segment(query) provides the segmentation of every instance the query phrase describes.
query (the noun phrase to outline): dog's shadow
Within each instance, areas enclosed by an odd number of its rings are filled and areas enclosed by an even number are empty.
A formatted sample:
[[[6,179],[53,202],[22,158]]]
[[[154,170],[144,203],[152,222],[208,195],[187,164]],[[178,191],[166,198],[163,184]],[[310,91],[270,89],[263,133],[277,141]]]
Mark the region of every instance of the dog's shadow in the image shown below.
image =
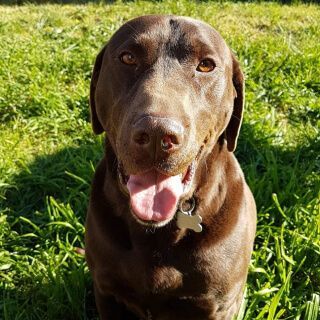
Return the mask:
[[[92,285],[83,254],[79,254],[75,250],[84,246],[84,224],[91,182],[95,167],[102,155],[103,150],[101,141],[92,139],[78,147],[69,147],[52,154],[39,156],[11,179],[11,186],[5,193],[5,199],[0,204],[0,210],[6,213],[11,229],[5,242],[3,249],[14,257],[15,273],[19,273],[19,268],[26,269],[19,275],[15,275],[21,280],[19,286],[13,288],[8,284],[3,292],[3,302],[8,318],[13,319],[19,312],[28,314],[32,318],[44,311],[43,318],[52,319],[96,319],[96,314],[92,290]],[[35,306],[40,308],[36,310]]]
[[[69,237],[77,235],[78,239],[83,238],[83,229],[91,182],[95,167],[102,156],[103,149],[101,141],[93,140],[77,147],[69,147],[50,155],[36,157],[34,161],[12,179],[14,187],[7,190],[4,202],[1,209],[6,211],[13,230],[21,236],[35,232],[36,228],[43,231],[40,244],[37,240],[29,241],[27,236],[25,252],[29,255],[38,254],[37,246],[50,249],[46,243],[52,236],[57,237],[62,241],[70,241]],[[236,155],[244,171],[245,176],[257,202],[258,212],[266,208],[271,211],[275,210],[273,194],[277,194],[280,205],[289,206],[296,200],[293,196],[297,185],[307,185],[306,178],[319,163],[314,161],[316,155],[320,153],[319,143],[315,141],[305,146],[301,145],[289,151],[269,144],[270,139],[259,136],[249,124],[244,123],[241,132]],[[30,300],[30,292],[47,301],[47,308],[54,308],[60,298],[60,303],[69,304],[68,290],[61,290],[66,285],[77,292],[86,292],[77,296],[71,303],[78,304],[81,311],[75,314],[73,308],[60,308],[63,312],[63,319],[75,318],[92,319],[96,317],[91,286],[91,281],[83,258],[75,255],[65,259],[69,265],[61,264],[62,271],[56,279],[52,276],[50,280],[42,281],[42,276],[33,283],[38,282],[35,288],[23,293],[11,289],[6,291],[4,296],[10,304],[15,299],[22,302]],[[280,226],[283,221],[281,215],[275,213],[273,224]],[[83,246],[83,239],[73,242],[73,246]],[[6,248],[9,252],[14,246],[9,244]],[[71,231],[73,221],[78,225]],[[258,238],[256,242],[257,248],[262,240]],[[56,285],[60,290],[53,290]],[[57,294],[57,299],[52,295]]]
[[[9,189],[6,195],[6,205],[10,208],[12,212],[28,217],[35,211],[43,211],[47,203],[47,198],[52,197],[62,203],[69,203],[77,214],[83,221],[84,213],[87,203],[89,189],[94,169],[102,155],[103,149],[100,141],[93,142],[76,147],[71,147],[65,148],[53,154],[37,156],[33,162],[13,178],[13,187]]]

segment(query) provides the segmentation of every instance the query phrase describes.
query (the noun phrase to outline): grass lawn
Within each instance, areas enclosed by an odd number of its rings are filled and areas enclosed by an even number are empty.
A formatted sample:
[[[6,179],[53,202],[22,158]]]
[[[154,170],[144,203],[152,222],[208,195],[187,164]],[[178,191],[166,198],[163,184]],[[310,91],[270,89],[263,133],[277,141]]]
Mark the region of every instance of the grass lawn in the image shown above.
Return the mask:
[[[135,16],[151,13],[171,13],[199,18],[217,28],[238,56],[246,75],[246,106],[244,122],[236,153],[256,200],[258,208],[258,229],[249,275],[245,301],[238,319],[299,319],[320,320],[320,137],[319,133],[320,123],[320,6],[299,4],[284,7],[274,3],[233,3],[174,1],[158,1],[116,2],[111,4],[47,5],[0,6],[0,319],[96,319],[90,276],[83,257],[74,251],[74,247],[83,247],[85,216],[91,179],[96,165],[102,154],[102,138],[93,135],[89,121],[88,97],[91,72],[95,56],[101,47],[122,23]]]

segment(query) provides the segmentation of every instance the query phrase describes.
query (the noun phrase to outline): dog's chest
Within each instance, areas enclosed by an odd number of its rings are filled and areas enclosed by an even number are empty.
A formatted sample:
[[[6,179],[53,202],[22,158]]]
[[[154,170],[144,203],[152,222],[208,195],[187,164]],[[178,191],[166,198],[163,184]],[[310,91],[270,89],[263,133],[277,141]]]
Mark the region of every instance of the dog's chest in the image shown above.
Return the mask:
[[[112,270],[112,277],[108,277],[109,281],[112,279],[111,292],[120,301],[127,305],[129,309],[137,312],[142,318],[147,319],[146,314],[152,314],[153,317],[158,317],[163,314],[169,314],[173,311],[167,306],[177,304],[179,313],[176,318],[182,319],[184,317],[180,313],[184,315],[192,312],[206,314],[202,319],[211,319],[209,316],[214,310],[221,297],[218,296],[222,293],[220,289],[212,290],[212,283],[218,283],[222,280],[217,278],[213,275],[217,273],[211,267],[215,260],[211,254],[202,254],[200,255],[198,251],[179,247],[179,248],[172,247],[165,250],[157,250],[144,247],[144,250],[133,248],[133,250],[122,252],[122,259],[117,260],[118,267]],[[213,305],[213,299],[216,303]],[[167,319],[164,315],[163,319]]]
[[[189,265],[184,268],[172,265],[169,266],[165,264],[148,266],[143,273],[135,277],[138,281],[131,283],[133,296],[137,298],[134,304],[136,310],[140,310],[140,313],[145,315],[143,319],[149,320],[157,318],[162,319],[171,319],[171,305],[177,305],[177,315],[172,318],[183,319],[189,312],[197,314],[199,312],[201,315],[206,313],[206,317],[201,317],[201,319],[209,319],[209,315],[212,311],[212,297],[208,292],[209,290],[207,284],[208,276],[198,269],[193,268]]]
[[[158,294],[171,292],[180,288],[182,289],[184,276],[181,271],[172,266],[153,266],[146,275],[144,281],[146,285],[146,291],[148,291],[152,294]]]
[[[172,296],[191,295],[197,295],[206,293],[208,289],[207,287],[208,273],[203,269],[203,265],[193,260],[190,252],[182,254],[180,249],[178,252],[167,250],[165,253],[153,250],[155,251],[140,253],[133,253],[131,257],[130,262],[125,264],[126,276],[127,283],[130,283],[132,288],[137,294],[145,297],[152,296],[162,296],[168,294]]]
[[[181,288],[183,285],[184,279],[186,276],[177,264],[175,260],[156,251],[144,252],[143,254],[140,252],[133,252],[131,258],[126,264],[121,267],[125,269],[125,278],[135,292],[142,296],[147,296],[155,294],[165,294]]]

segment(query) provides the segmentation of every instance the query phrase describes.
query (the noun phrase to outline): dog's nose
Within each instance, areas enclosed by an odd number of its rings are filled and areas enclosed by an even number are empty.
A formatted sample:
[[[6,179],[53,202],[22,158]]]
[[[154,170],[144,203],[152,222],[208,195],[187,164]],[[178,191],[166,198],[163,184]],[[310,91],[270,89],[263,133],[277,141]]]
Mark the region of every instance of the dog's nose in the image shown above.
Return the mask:
[[[132,135],[132,141],[136,148],[147,151],[150,155],[157,156],[162,153],[171,153],[176,151],[181,148],[183,143],[184,129],[183,125],[177,121],[169,118],[165,118],[152,116],[143,116],[136,121],[133,126]]]

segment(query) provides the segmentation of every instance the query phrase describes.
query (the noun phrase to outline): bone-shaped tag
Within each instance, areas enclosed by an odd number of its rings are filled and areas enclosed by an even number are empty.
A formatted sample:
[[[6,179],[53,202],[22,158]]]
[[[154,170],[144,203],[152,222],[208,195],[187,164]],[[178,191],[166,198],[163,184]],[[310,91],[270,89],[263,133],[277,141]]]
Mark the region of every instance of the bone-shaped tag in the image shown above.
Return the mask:
[[[181,212],[180,209],[177,213],[177,226],[181,229],[185,228],[190,229],[191,229],[196,232],[200,232],[202,231],[202,227],[201,222],[202,222],[202,218],[199,214],[191,215],[187,213]]]

